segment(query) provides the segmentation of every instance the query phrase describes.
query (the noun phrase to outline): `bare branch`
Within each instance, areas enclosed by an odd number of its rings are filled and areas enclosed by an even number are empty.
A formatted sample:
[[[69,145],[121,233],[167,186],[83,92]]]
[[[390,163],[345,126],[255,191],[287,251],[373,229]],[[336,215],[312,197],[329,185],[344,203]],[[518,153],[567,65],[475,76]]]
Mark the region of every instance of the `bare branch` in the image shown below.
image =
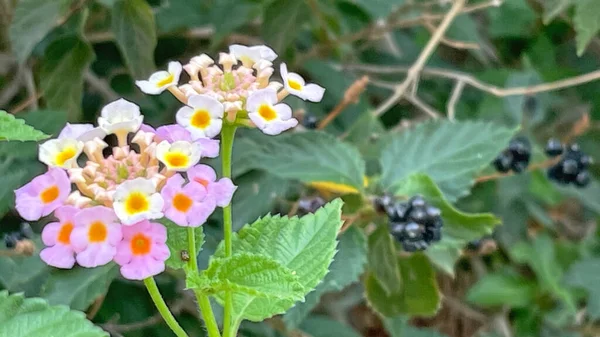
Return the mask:
[[[476,49],[474,50],[480,49],[480,48],[479,44],[470,42],[466,42],[450,39],[445,37],[441,37],[440,43],[456,49],[472,49],[470,50]],[[428,21],[428,20],[424,22],[424,26],[431,32],[433,33],[436,29],[435,25],[430,21]]]
[[[453,90],[450,98],[447,105],[447,114],[448,118],[451,122],[455,120],[455,111],[457,102],[461,95],[465,85],[464,81],[458,80],[460,81],[457,81]]]
[[[429,116],[434,119],[436,119],[440,118],[441,114],[434,108],[430,106],[424,102],[417,96],[407,95],[405,99],[418,108],[424,112]]]
[[[348,105],[357,103],[361,95],[364,91],[369,81],[368,76],[363,76],[352,83],[345,93],[343,98],[334,108],[318,125],[318,129],[323,129],[341,113]]]

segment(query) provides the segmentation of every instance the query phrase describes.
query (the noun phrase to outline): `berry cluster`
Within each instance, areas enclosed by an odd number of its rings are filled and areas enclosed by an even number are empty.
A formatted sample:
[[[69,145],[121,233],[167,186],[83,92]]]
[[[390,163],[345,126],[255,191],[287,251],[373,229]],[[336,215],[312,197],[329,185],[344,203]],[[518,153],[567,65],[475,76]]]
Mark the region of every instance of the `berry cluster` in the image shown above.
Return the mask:
[[[10,249],[14,249],[19,241],[25,240],[29,240],[33,239],[34,235],[33,231],[31,227],[28,223],[22,223],[20,227],[19,231],[10,232],[4,235],[4,241],[6,248]]]
[[[591,179],[587,169],[593,161],[591,157],[583,153],[577,144],[573,144],[565,147],[558,139],[550,139],[547,144],[545,150],[546,154],[551,157],[557,157],[562,155],[562,157],[558,163],[548,169],[548,177],[553,180],[561,184],[573,184],[579,187],[584,187],[588,185]]]
[[[441,229],[443,223],[440,210],[427,204],[427,202],[420,196],[416,196],[405,202],[396,202],[389,196],[384,196],[375,200],[375,205],[378,210],[387,213],[390,223],[390,230],[395,239],[399,241],[405,251],[412,252],[420,250],[425,250],[431,243],[440,241],[441,237]]]
[[[298,201],[298,206],[297,215],[302,216],[307,214],[316,212],[316,211],[326,203],[325,200],[318,196],[314,197],[308,198],[303,198]]]
[[[494,160],[493,164],[498,171],[504,173],[508,172],[511,170],[516,173],[524,172],[530,162],[531,154],[531,144],[527,138],[520,136],[511,140],[508,147]]]

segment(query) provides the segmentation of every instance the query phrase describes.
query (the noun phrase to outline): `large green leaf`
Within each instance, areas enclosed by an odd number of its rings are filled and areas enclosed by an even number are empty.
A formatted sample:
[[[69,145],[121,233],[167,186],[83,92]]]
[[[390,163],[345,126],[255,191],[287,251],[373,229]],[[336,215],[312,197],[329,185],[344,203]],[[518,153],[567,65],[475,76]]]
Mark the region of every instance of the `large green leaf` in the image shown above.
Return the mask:
[[[408,197],[416,195],[422,195],[426,200],[429,203],[440,210],[444,225],[442,229],[442,241],[435,243],[425,252],[437,266],[448,273],[453,274],[454,264],[460,255],[460,251],[468,242],[482,237],[487,234],[491,234],[494,227],[500,224],[500,220],[490,213],[464,213],[454,208],[445,198],[440,190],[428,176],[421,174],[414,174],[398,183],[399,188],[394,191],[395,194]]]
[[[312,316],[307,318],[300,327],[302,331],[310,336],[315,337],[331,337],[334,331],[336,337],[358,337],[363,336],[347,325],[342,323],[323,316]]]
[[[313,290],[326,274],[333,258],[337,244],[336,236],[342,224],[341,217],[342,200],[336,199],[319,209],[316,213],[307,215],[301,218],[295,217],[290,218],[268,215],[245,227],[233,236],[232,244],[233,248],[233,254],[249,253],[263,255],[270,257],[297,274],[300,283],[304,288],[304,295]],[[247,319],[253,321],[261,321],[276,314],[282,313],[294,305],[294,300],[273,300],[251,296],[237,295],[234,302],[234,315],[236,319]],[[213,258],[225,258],[224,245],[221,244]],[[218,296],[218,300],[223,304],[223,298]]]
[[[590,42],[597,34],[600,30],[600,11],[598,11],[598,4],[596,0],[579,0],[575,2],[575,14],[573,18],[575,29],[577,33],[576,38],[577,50],[577,54],[581,56]]]
[[[545,24],[550,23],[553,19],[559,15],[564,11],[571,5],[574,3],[574,0],[547,0],[541,3],[544,8],[544,14],[543,19]]]
[[[189,253],[188,236],[188,228],[179,226],[173,222],[165,218],[160,221],[167,229],[167,245],[170,251],[170,255],[166,262],[166,265],[171,268],[176,269],[184,268],[188,262],[182,259],[182,253]],[[202,225],[193,229],[195,237],[196,252],[200,253],[205,238]]]
[[[304,297],[304,288],[295,273],[272,258],[262,255],[246,253],[241,253],[230,257],[212,259],[207,270],[200,275],[191,274],[187,281],[187,286],[208,293],[216,293],[222,297],[225,291],[234,291],[234,297],[240,297],[239,301],[233,303],[238,304],[246,304],[246,297],[258,297],[265,301],[280,302],[299,300]],[[242,311],[245,309],[233,306],[235,311]]]
[[[531,36],[537,19],[537,15],[528,4],[526,0],[505,0],[502,5],[498,10],[490,10],[488,13],[490,21],[488,28],[488,31],[491,38],[507,38],[516,37],[521,38]],[[510,25],[506,23],[510,21]]]
[[[382,288],[388,293],[397,293],[401,288],[401,276],[398,268],[397,255],[394,240],[390,234],[387,225],[380,225],[378,229],[373,232],[369,237],[368,244],[369,249],[368,254],[369,270],[378,281]]]
[[[311,311],[318,303],[322,295],[327,292],[336,291],[341,290],[350,284],[357,281],[364,269],[367,253],[367,242],[364,231],[354,226],[352,226],[340,236],[337,252],[329,268],[329,272],[315,290],[308,294],[304,302],[297,302],[294,307],[285,313],[283,319],[288,329],[292,329],[296,327],[308,316]]]
[[[366,296],[370,306],[385,317],[392,317],[401,314],[407,314],[419,316],[430,316],[436,313],[440,306],[440,294],[437,285],[434,269],[426,256],[422,254],[418,253],[405,257],[398,257],[398,263],[399,269],[402,276],[402,288],[396,293],[388,294],[377,279],[374,274],[368,272],[365,285],[366,291]]]
[[[59,20],[66,15],[73,0],[55,0],[51,1],[41,0],[21,0],[17,2],[9,34],[13,52],[21,63],[25,62],[36,45],[58,24]]]
[[[115,35],[117,43],[128,66],[134,78],[139,79],[145,79],[155,70],[154,51],[157,43],[156,28],[152,9],[145,0],[119,0],[114,3],[112,13],[112,29]]]
[[[260,151],[256,152],[252,163],[255,168],[262,169],[268,172],[286,179],[296,179],[308,183],[331,183],[344,186],[349,190],[358,191],[362,189],[365,165],[358,151],[353,147],[338,140],[334,137],[322,132],[310,131],[299,133],[290,133],[277,137],[271,137],[260,144]]]
[[[600,318],[600,258],[594,257],[578,261],[571,266],[565,276],[565,280],[568,285],[585,289],[589,293],[586,309],[586,313],[594,320]]]
[[[526,307],[531,304],[536,295],[536,285],[534,281],[527,279],[516,273],[501,272],[484,275],[470,290],[467,295],[468,301],[483,307],[506,305],[512,307]]]
[[[66,111],[71,120],[77,120],[80,116],[83,91],[83,76],[94,57],[94,53],[91,46],[87,42],[82,40],[79,36],[71,35],[59,39],[50,44],[46,50],[40,73],[40,80],[41,88],[44,93],[44,97],[49,108]]]
[[[262,30],[264,39],[275,51],[282,52],[293,42],[300,31],[302,25],[310,16],[310,10],[306,1],[286,0],[275,0],[267,6],[264,14]]]
[[[209,13],[209,4],[204,2],[184,0],[170,0],[167,2],[163,2],[161,7],[159,7],[156,13],[156,20],[157,26],[160,32],[169,32],[185,28],[190,29],[205,23],[210,19]]]
[[[226,37],[237,29],[247,24],[260,15],[263,7],[259,2],[234,0],[220,0],[213,3],[208,13],[215,30],[211,43],[214,45],[220,44]]]
[[[25,120],[16,118],[11,114],[7,113],[6,111],[0,110],[0,140],[17,141],[39,141],[48,138],[49,136],[29,125],[25,124]]]
[[[108,337],[108,333],[95,326],[85,318],[85,314],[75,311],[71,311],[67,306],[50,306],[45,300],[38,298],[33,298],[25,299],[22,294],[9,295],[7,291],[0,291],[0,336],[21,337],[47,337],[51,336],[72,337]]]
[[[441,189],[448,200],[454,201],[458,198],[467,194],[472,184],[475,174],[490,163],[494,158],[508,143],[515,131],[492,123],[467,121],[454,123],[445,120],[428,122],[420,124],[413,129],[393,137],[390,142],[383,150],[381,161],[382,171],[382,184],[389,190],[394,190],[398,187],[401,180],[415,173],[424,173],[430,176]]]
[[[46,299],[52,305],[56,305],[61,304],[69,306],[71,309],[84,311],[99,297],[106,293],[110,284],[117,275],[119,269],[117,265],[112,263],[96,268],[76,268],[69,270],[53,270],[45,284],[42,292],[40,296]]]

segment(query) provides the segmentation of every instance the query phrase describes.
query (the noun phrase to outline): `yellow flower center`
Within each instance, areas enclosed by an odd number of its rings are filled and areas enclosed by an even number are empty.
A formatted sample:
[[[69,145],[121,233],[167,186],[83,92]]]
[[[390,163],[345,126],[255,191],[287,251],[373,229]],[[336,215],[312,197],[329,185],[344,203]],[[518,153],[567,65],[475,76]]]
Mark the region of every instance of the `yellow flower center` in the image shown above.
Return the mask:
[[[58,242],[66,245],[70,244],[70,235],[74,227],[73,223],[69,222],[63,225],[60,230],[58,234],[57,240]]]
[[[128,197],[125,202],[125,209],[128,214],[135,214],[143,212],[149,210],[149,202],[147,197],[145,194],[138,192],[132,192]]]
[[[71,146],[64,148],[61,152],[57,153],[55,157],[55,161],[58,166],[62,166],[66,163],[65,162],[71,159],[75,156],[77,152],[75,148]]]
[[[207,110],[201,109],[203,110],[196,110],[192,116],[190,122],[191,125],[197,128],[204,129],[210,125],[211,118],[209,113]]]
[[[270,105],[266,104],[261,104],[258,110],[259,115],[265,120],[270,121],[277,117],[277,113],[276,112]]]
[[[301,90],[302,88],[302,84],[299,82],[292,79],[288,79],[288,83],[289,87],[295,90]]]
[[[189,156],[180,152],[170,152],[166,154],[165,155],[165,162],[168,163],[169,167],[178,168],[187,166],[189,162]]]
[[[105,242],[108,232],[106,226],[103,222],[99,221],[96,221],[91,224],[88,230],[88,238],[91,243]]]
[[[174,75],[173,74],[169,74],[168,76],[163,79],[159,80],[156,84],[157,87],[161,87],[171,83],[174,79]]]
[[[60,193],[58,186],[54,185],[52,186],[47,188],[40,193],[40,197],[41,201],[45,204],[51,203],[57,199]]]
[[[173,207],[179,211],[184,213],[188,211],[191,207],[193,202],[187,195],[180,193],[179,193],[174,196],[173,201]]]
[[[133,255],[145,255],[149,253],[151,249],[151,239],[147,236],[141,233],[137,233],[132,239],[130,244],[130,248]]]

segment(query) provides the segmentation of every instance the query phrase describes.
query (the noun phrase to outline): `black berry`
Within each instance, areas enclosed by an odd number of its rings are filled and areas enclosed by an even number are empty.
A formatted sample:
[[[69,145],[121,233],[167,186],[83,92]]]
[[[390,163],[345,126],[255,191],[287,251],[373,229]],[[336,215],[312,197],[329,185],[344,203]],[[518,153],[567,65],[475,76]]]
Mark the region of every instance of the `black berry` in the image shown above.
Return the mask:
[[[4,241],[6,248],[12,249],[16,247],[16,245],[19,240],[19,234],[17,233],[8,233],[10,234],[5,234],[4,239]]]
[[[578,144],[572,144],[566,148],[562,157],[558,163],[548,169],[548,177],[560,184],[573,184],[578,187],[584,187],[588,185],[591,179],[591,178],[587,169],[593,162],[592,158],[582,152]]]
[[[304,115],[303,123],[304,127],[308,129],[316,129],[318,125],[319,120],[316,116],[308,114],[310,115]]]
[[[373,202],[373,203],[376,210],[377,211],[382,213],[387,211],[385,210],[392,204],[393,200],[392,196],[385,194],[387,195],[380,196],[375,198]]]
[[[531,158],[531,145],[528,139],[524,137],[517,137],[510,141],[509,146],[497,156],[493,163],[496,170],[502,173],[506,173],[512,170],[517,174],[526,170]]]
[[[317,196],[318,197],[306,198],[300,199],[298,203],[298,209],[297,214],[300,215],[305,215],[307,214],[316,212],[318,208],[322,207],[325,203],[326,202],[322,198]]]
[[[418,251],[426,249],[432,243],[441,240],[441,230],[443,223],[440,210],[428,204],[424,198],[420,196],[416,196],[405,202],[397,202],[388,206],[386,210],[390,221],[390,230],[395,239],[399,241],[405,251],[410,252]]]
[[[505,173],[510,171],[513,158],[512,154],[509,152],[503,152],[495,159],[493,163],[497,171],[502,172],[500,173]]]
[[[585,187],[590,183],[591,179],[589,174],[588,171],[580,171],[582,172],[578,173],[576,177],[574,182],[576,186],[581,187]]]
[[[554,157],[558,156],[562,154],[564,150],[563,144],[559,140],[555,138],[552,138],[548,140],[548,141],[545,148],[545,153],[550,157]]]

